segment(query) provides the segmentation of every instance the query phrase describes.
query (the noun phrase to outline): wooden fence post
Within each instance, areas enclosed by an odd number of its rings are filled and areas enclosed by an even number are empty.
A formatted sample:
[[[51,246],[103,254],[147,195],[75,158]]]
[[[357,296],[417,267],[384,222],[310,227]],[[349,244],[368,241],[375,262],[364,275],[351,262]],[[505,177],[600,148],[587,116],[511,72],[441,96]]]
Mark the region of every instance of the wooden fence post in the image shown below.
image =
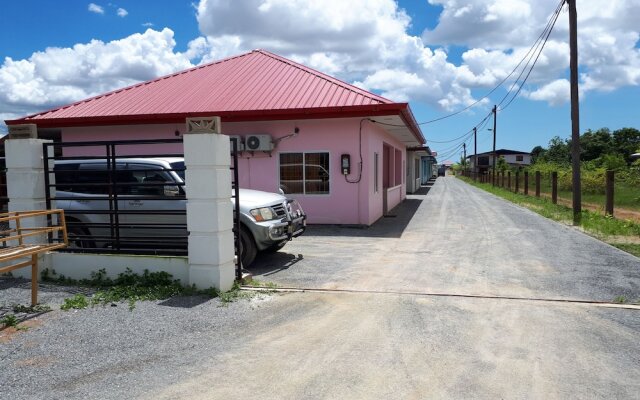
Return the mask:
[[[552,202],[553,204],[557,204],[557,179],[558,175],[556,171],[555,171],[551,173],[552,183]]]
[[[540,171],[536,171],[535,174],[535,188],[536,186],[535,192],[535,196],[539,198],[540,196],[540,189],[541,179],[541,175]]]
[[[613,217],[614,213],[614,170],[606,170],[606,199],[605,214]]]
[[[525,171],[524,174],[524,194],[527,195],[528,195],[529,183],[529,175],[528,171]]]
[[[519,171],[516,171],[515,174],[515,190],[514,188],[515,193],[518,193],[519,191]]]
[[[507,183],[508,185],[507,187],[510,191],[511,189],[511,171],[508,171],[507,174]]]

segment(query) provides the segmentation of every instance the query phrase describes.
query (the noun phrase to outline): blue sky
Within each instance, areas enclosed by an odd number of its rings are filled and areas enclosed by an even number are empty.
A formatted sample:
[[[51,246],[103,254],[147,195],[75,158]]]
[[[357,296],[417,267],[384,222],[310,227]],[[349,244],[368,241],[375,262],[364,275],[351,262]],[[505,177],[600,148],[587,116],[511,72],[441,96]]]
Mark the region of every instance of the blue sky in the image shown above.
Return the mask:
[[[0,39],[0,118],[10,119],[205,62],[257,48],[269,50],[398,101],[409,101],[419,123],[459,110],[484,95],[509,72],[540,33],[559,1],[553,0],[515,0],[509,3],[497,0],[402,0],[396,3],[391,0],[324,1],[321,6],[307,0],[213,0],[187,1],[171,0],[110,2],[23,0],[19,2],[3,2],[0,22],[3,32]],[[632,17],[640,12],[640,6],[636,0],[614,0],[606,11],[600,11],[596,0],[582,0],[578,4],[581,51],[581,129],[640,127],[640,51],[638,47],[639,28]],[[568,78],[567,13],[562,11],[546,50],[519,98],[498,114],[497,147],[529,151],[536,145],[546,145],[552,136],[569,137],[571,125],[566,82]],[[488,101],[449,119],[421,126],[431,148],[454,160],[459,157],[459,141],[436,143],[459,137],[481,120],[506,92],[501,87]],[[483,128],[478,135],[478,151],[490,150],[492,133]],[[471,139],[467,150],[474,151]]]

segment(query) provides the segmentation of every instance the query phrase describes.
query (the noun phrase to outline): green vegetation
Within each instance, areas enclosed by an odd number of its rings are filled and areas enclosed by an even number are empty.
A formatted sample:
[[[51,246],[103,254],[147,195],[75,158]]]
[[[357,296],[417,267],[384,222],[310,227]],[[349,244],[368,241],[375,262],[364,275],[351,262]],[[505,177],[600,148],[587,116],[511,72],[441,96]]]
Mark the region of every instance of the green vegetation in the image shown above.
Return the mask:
[[[583,202],[599,205],[604,209],[605,179],[606,170],[615,170],[615,188],[614,199],[615,207],[619,207],[632,210],[640,210],[640,160],[631,160],[631,154],[640,151],[640,131],[634,128],[622,128],[612,132],[607,128],[602,128],[596,131],[588,130],[580,136],[581,184]],[[531,175],[536,171],[541,171],[541,193],[551,193],[551,184],[550,175],[552,171],[558,172],[558,197],[568,199],[572,198],[571,149],[571,139],[562,139],[557,136],[550,140],[547,148],[537,146],[532,149],[532,156],[534,163],[529,169]]]
[[[617,296],[613,301],[614,303],[623,304],[627,303],[627,298],[625,296],[619,295],[621,296]]]
[[[114,279],[107,277],[106,270],[102,269],[91,274],[91,279],[76,280],[68,278],[62,275],[58,276],[54,271],[44,270],[42,274],[43,281],[79,286],[94,289],[93,294],[89,296],[82,294],[77,294],[70,298],[66,299],[61,307],[62,310],[81,309],[91,306],[112,304],[119,302],[127,302],[130,310],[134,309],[137,301],[156,300],[161,300],[176,296],[204,295],[213,298],[218,298],[223,306],[239,299],[252,297],[256,293],[242,291],[239,283],[234,284],[231,290],[224,292],[214,288],[199,290],[192,286],[188,287],[182,286],[179,281],[172,279],[172,275],[165,272],[150,272],[146,269],[142,275],[133,273],[129,268]],[[275,288],[275,284],[250,281],[257,287],[263,287],[267,289]]]
[[[620,244],[620,239],[629,238],[633,241],[640,236],[640,224],[629,220],[616,219],[594,211],[582,210],[581,228],[586,232],[597,238],[613,245],[623,250],[640,257],[640,243]],[[571,225],[573,218],[572,208],[566,206],[552,203],[550,198],[529,196],[511,191],[505,188],[495,187],[488,183],[479,183],[464,177],[458,177],[468,183],[500,197],[529,209],[547,218]]]
[[[18,313],[34,314],[47,312],[51,310],[51,308],[47,305],[38,304],[34,306],[16,305],[13,306],[13,312]]]
[[[615,170],[614,200],[614,207],[637,211],[640,211],[640,166],[632,165],[628,167],[615,167],[605,164],[600,164],[600,160],[582,162],[581,169],[581,185],[583,202],[598,205],[604,211],[605,197],[605,178],[606,170]],[[558,164],[543,162],[538,162],[528,168],[531,191],[535,190],[534,175],[536,171],[540,171],[541,175],[540,191],[548,196],[551,192],[551,173],[555,171],[558,175],[558,198],[570,200],[572,196],[572,179],[571,166],[564,164]],[[523,178],[521,173],[521,188]],[[605,159],[609,156],[604,155]]]
[[[3,326],[3,328],[13,327],[17,327],[19,323],[19,321],[17,317],[13,314],[7,314],[0,318],[0,322]]]

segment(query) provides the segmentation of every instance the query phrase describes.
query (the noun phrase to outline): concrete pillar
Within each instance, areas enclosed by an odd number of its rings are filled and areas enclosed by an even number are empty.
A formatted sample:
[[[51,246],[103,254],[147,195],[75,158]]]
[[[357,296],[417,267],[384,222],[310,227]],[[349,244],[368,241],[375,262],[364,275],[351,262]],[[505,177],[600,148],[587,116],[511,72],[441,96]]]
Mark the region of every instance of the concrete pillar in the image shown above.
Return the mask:
[[[46,210],[45,195],[46,191],[44,178],[43,143],[52,141],[39,139],[8,139],[5,143],[7,190],[7,196],[9,200],[8,209],[11,213],[17,211]],[[21,221],[21,227],[43,227],[47,225],[46,217],[29,217]],[[21,268],[12,272],[14,276],[31,278],[31,268]],[[24,243],[35,243],[43,241],[43,237],[35,236],[24,239]],[[15,221],[11,221],[11,227],[15,229]],[[43,263],[39,261],[40,269],[44,268]],[[14,245],[18,242],[11,242],[10,245]]]
[[[203,289],[214,287],[224,291],[231,289],[235,278],[233,223],[233,210],[231,200],[230,144],[228,136],[214,133],[185,133],[183,137],[186,173],[187,218],[189,265],[189,283]]]
[[[44,168],[42,150],[42,144],[46,142],[52,142],[39,139],[10,139],[5,142],[6,163],[7,171],[7,195],[10,199],[9,206],[9,211],[35,210],[40,210],[45,209],[45,197]]]

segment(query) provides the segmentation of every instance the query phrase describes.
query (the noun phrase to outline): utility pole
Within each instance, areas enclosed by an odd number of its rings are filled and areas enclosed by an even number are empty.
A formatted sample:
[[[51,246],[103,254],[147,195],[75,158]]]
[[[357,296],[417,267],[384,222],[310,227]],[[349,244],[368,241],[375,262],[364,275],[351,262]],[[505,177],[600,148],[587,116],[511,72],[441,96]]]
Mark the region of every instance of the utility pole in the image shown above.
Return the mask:
[[[464,159],[464,167],[465,171],[467,171],[467,167],[466,154],[466,143],[463,143]]]
[[[571,98],[572,145],[571,147],[572,161],[572,177],[573,225],[580,225],[581,219],[581,186],[580,153],[579,110],[578,77],[578,54],[577,31],[577,21],[576,0],[566,0],[569,6],[570,55],[570,76]]]
[[[496,122],[497,116],[497,105],[494,105],[492,112],[494,117],[493,124],[493,138],[492,169],[493,169],[492,174],[492,181],[494,187],[496,184],[496,136],[497,120]]]
[[[473,128],[474,132],[474,163],[473,167],[474,179],[475,182],[477,179],[477,128],[475,127]]]

